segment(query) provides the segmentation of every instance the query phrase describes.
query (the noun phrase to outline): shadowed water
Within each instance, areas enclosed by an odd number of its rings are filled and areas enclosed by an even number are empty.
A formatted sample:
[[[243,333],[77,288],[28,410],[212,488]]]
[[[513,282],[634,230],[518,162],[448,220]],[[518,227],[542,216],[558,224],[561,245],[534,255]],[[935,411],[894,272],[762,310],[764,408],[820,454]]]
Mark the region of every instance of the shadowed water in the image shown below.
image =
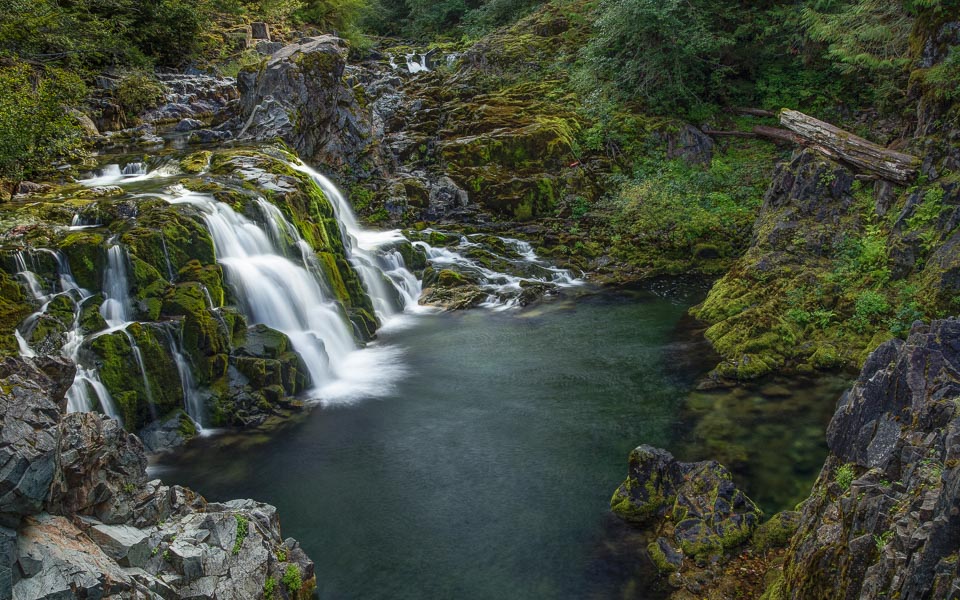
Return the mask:
[[[483,311],[407,317],[416,323],[381,335],[380,345],[400,348],[408,375],[389,397],[314,410],[304,420],[241,452],[229,437],[207,440],[160,471],[165,479],[189,485],[213,499],[251,496],[279,506],[285,534],[297,537],[317,564],[320,598],[510,598],[605,597],[621,587],[643,564],[611,565],[605,544],[620,525],[608,514],[609,497],[626,472],[626,455],[638,442],[667,445],[683,394],[698,373],[668,368],[691,349],[673,341],[678,320],[702,290],[682,288],[663,298],[648,290],[596,295],[570,302],[556,301],[535,309],[500,313]]]
[[[404,317],[412,321],[381,334],[378,345],[396,349],[407,373],[392,396],[322,408],[270,435],[207,438],[157,468],[163,479],[189,485],[212,499],[252,496],[279,507],[285,534],[298,538],[317,565],[319,598],[660,598],[663,586],[640,555],[638,534],[609,514],[609,497],[626,474],[626,456],[640,442],[690,452],[687,423],[683,407],[696,378],[716,359],[681,326],[685,309],[702,296],[702,286],[674,284],[585,296],[573,301],[556,301],[531,309],[495,313],[480,311]],[[792,426],[815,429],[816,414],[810,424],[795,418]],[[822,444],[812,450],[822,460]],[[750,438],[738,440],[750,448]]]

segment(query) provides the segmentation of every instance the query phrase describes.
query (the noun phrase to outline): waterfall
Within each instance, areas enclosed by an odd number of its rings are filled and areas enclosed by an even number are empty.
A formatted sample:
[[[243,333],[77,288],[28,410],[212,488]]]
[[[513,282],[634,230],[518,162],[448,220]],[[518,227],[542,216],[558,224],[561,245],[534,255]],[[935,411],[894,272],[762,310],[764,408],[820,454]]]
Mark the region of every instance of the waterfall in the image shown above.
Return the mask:
[[[119,328],[130,321],[131,303],[129,296],[129,286],[127,274],[127,262],[125,253],[119,245],[112,245],[108,251],[108,265],[103,278],[103,286],[104,300],[101,306],[100,313],[111,329]]]
[[[175,340],[169,329],[164,329],[167,337],[169,348],[178,372],[184,400],[184,408],[200,432],[204,430],[205,414],[205,406],[204,401],[197,387],[185,353],[182,347],[182,340]]]
[[[89,291],[79,286],[73,276],[65,257],[60,253],[45,249],[37,250],[52,255],[56,262],[57,268],[59,292],[55,290],[49,294],[45,292],[38,276],[28,268],[24,253],[17,252],[15,259],[18,269],[18,275],[27,282],[27,286],[36,301],[41,304],[40,310],[23,322],[28,326],[44,312],[48,303],[55,297],[61,294],[68,294],[75,302],[77,306],[71,328],[66,334],[66,340],[61,349],[61,354],[77,364],[77,370],[73,383],[67,392],[68,408],[69,412],[87,411],[99,406],[104,413],[111,417],[122,421],[109,393],[100,380],[96,369],[84,367],[80,362],[80,350],[84,338],[80,324],[80,317],[83,301],[92,296]],[[26,358],[36,356],[36,352],[29,345],[19,330],[15,332],[21,356]]]
[[[423,54],[418,55],[413,53],[405,55],[406,65],[409,72],[413,74],[421,72],[428,72],[430,71],[427,60],[427,56]]]
[[[189,204],[198,210],[212,239],[217,259],[236,305],[249,325],[264,324],[285,334],[302,359],[314,385],[309,397],[328,403],[386,394],[404,370],[396,359],[399,349],[379,347],[375,342],[360,350],[353,338],[352,327],[316,253],[279,208],[261,198],[256,201],[257,217],[249,218],[208,194],[189,191],[179,184],[158,192],[142,193],[139,197],[158,197],[172,204]],[[437,310],[418,306],[423,284],[405,263],[397,243],[411,243],[400,230],[374,231],[361,228],[346,197],[328,178],[293,158],[287,165],[306,175],[324,192],[336,216],[347,257],[357,273],[381,323],[395,322],[393,318],[404,313]],[[524,285],[536,282],[561,287],[580,283],[569,272],[542,262],[528,242],[499,237],[500,254],[493,252],[473,236],[460,236],[459,242],[436,248],[423,241],[411,242],[425,252],[428,262],[438,269],[452,267],[470,276],[489,296],[482,306],[502,310],[519,304]],[[109,394],[95,370],[78,364],[84,336],[79,325],[80,305],[92,294],[78,286],[61,254],[53,253],[57,259],[61,292],[73,295],[79,309],[61,352],[78,363],[77,376],[67,395],[70,410],[89,410],[98,406],[110,416],[118,416]],[[103,274],[103,300],[100,311],[109,328],[95,336],[122,330],[127,334],[148,397],[152,395],[143,359],[132,335],[126,329],[135,314],[129,291],[129,261],[124,247],[113,242],[107,249],[107,266]],[[181,342],[167,330],[169,350],[178,371],[186,412],[202,428],[205,418],[204,393],[198,389]],[[82,182],[89,186],[110,183],[133,183],[172,174],[170,166],[149,171],[143,163],[131,163],[122,168],[116,165],[105,167],[97,177]],[[20,260],[20,276],[39,302],[50,301],[41,282]],[[225,326],[217,304],[204,287],[208,305]],[[161,239],[168,275],[174,274],[165,239]],[[501,273],[486,265],[505,264],[521,275]],[[18,342],[25,357],[33,351],[18,330]],[[473,260],[479,247],[487,254]],[[79,218],[72,226],[83,226]]]
[[[270,233],[224,204],[208,195],[182,191],[181,195],[164,195],[170,203],[190,203],[200,210],[213,239],[216,254],[243,312],[250,323],[262,323],[287,335],[295,349],[303,359],[315,386],[351,376],[347,371],[347,357],[356,350],[351,331],[339,305],[333,297],[323,289],[326,285],[315,272],[289,258]],[[290,224],[278,218],[279,212],[265,207],[265,202],[260,204],[268,221],[273,221],[267,228],[278,234],[282,230],[293,237],[296,231]],[[297,234],[294,242],[301,241]]]
[[[341,232],[348,257],[359,275],[381,321],[385,321],[400,312],[419,308],[417,301],[421,292],[419,281],[407,268],[398,252],[378,252],[382,247],[394,243],[407,240],[399,230],[381,232],[363,229],[358,223],[349,203],[337,186],[325,176],[301,162],[288,162],[289,167],[308,175],[318,185],[331,204],[340,225]]]

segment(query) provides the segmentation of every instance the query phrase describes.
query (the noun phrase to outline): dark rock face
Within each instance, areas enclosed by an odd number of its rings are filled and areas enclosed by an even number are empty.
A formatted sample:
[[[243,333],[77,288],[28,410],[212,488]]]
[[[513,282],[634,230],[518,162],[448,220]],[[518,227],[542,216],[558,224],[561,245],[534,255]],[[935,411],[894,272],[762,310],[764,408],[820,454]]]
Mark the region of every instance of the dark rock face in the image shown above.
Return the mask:
[[[242,124],[238,137],[242,139],[268,140],[282,138],[297,150],[308,162],[338,166],[355,162],[355,157],[362,154],[369,142],[360,119],[361,111],[352,90],[343,83],[346,49],[343,40],[327,35],[303,40],[273,52],[262,69],[242,71],[237,79],[240,92],[240,119]]]
[[[611,500],[611,509],[623,519],[655,529],[661,537],[651,544],[650,552],[657,564],[669,571],[662,563],[675,564],[678,556],[689,556],[701,561],[735,547],[748,540],[759,523],[761,511],[734,483],[728,470],[715,461],[680,463],[667,451],[649,446],[640,446],[631,453],[627,480],[617,489]]]
[[[45,359],[37,364],[7,358],[0,365],[0,377],[5,385],[0,390],[0,462],[3,466],[0,476],[0,525],[15,528],[23,516],[37,513],[42,509],[57,470],[58,435],[57,430],[63,397],[73,378],[73,367],[61,359]],[[47,365],[47,374],[40,368]]]
[[[146,459],[141,442],[115,421],[93,413],[62,415],[64,394],[73,379],[73,366],[60,359],[6,360],[0,364],[0,456],[4,465],[0,478],[0,597],[28,600],[44,598],[150,597],[171,598],[264,598],[269,588],[273,598],[307,598],[315,585],[314,565],[293,539],[282,539],[275,507],[249,500],[209,503],[187,488],[165,486],[159,481],[146,481]],[[299,572],[299,589],[280,584],[286,574]]]
[[[770,589],[771,598],[955,598],[960,585],[957,555],[960,547],[960,320],[947,320],[915,325],[906,342],[890,341],[872,353],[854,387],[843,396],[827,433],[831,452],[810,498],[804,503],[799,531],[794,536],[782,579]]]

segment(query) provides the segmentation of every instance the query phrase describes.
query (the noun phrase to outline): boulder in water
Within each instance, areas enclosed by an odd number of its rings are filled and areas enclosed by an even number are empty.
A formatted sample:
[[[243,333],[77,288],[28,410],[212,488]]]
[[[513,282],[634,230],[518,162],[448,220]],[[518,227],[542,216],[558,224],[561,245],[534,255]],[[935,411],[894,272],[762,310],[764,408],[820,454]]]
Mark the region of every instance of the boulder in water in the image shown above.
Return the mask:
[[[700,561],[718,555],[747,541],[759,524],[761,511],[734,483],[728,470],[715,461],[692,463],[679,462],[668,451],[644,445],[631,452],[628,477],[615,492],[611,500],[611,510],[625,520],[657,530],[666,538],[672,539],[675,548]],[[659,548],[660,554],[669,555],[663,548]]]

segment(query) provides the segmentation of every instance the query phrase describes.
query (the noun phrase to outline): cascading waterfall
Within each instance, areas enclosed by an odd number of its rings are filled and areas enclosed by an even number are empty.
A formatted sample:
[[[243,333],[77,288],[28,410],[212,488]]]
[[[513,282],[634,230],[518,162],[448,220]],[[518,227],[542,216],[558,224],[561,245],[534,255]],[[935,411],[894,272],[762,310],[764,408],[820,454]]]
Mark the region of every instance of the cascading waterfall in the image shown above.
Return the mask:
[[[401,312],[418,308],[417,300],[421,291],[420,283],[407,268],[398,252],[378,252],[383,247],[401,241],[407,241],[399,230],[381,232],[366,230],[359,225],[346,198],[333,182],[315,170],[300,162],[289,162],[290,167],[307,175],[318,185],[330,202],[339,223],[347,254],[362,280],[379,318],[383,321]]]
[[[256,202],[263,219],[252,220],[211,196],[175,185],[160,193],[144,193],[140,197],[159,197],[172,204],[189,204],[198,209],[213,241],[215,252],[239,308],[249,324],[262,323],[285,334],[305,364],[315,388],[310,397],[326,402],[383,394],[403,371],[395,359],[396,349],[378,347],[374,342],[360,351],[353,339],[350,324],[312,248],[277,207],[261,198]],[[396,245],[409,242],[400,230],[372,231],[360,227],[345,196],[328,178],[295,159],[286,164],[310,177],[330,201],[339,225],[348,258],[356,271],[382,323],[401,313],[437,310],[418,306],[422,283],[409,269]],[[435,248],[422,241],[412,242],[425,251],[429,263],[441,269],[450,266],[471,274],[490,295],[483,306],[502,309],[517,305],[522,282],[550,283],[560,287],[580,283],[567,271],[552,267],[540,260],[528,243],[510,238],[499,238],[511,251],[511,257],[496,257],[517,267],[522,277],[497,272],[460,253],[481,245],[462,235],[458,246]],[[126,250],[115,243],[108,248],[101,311],[109,329],[96,335],[123,330],[128,336],[148,394],[152,393],[139,350],[126,327],[131,323],[133,308],[129,293]],[[70,410],[88,410],[99,403],[103,411],[116,418],[116,409],[95,370],[81,367],[68,394]],[[185,410],[200,428],[204,425],[204,393],[198,389],[181,342],[167,330],[168,346],[182,385]],[[123,168],[115,165],[104,168],[98,176],[83,182],[88,185],[133,183],[172,174],[168,166],[151,172],[141,163],[133,163]],[[91,294],[76,285],[62,256],[57,255],[62,288],[77,298],[78,306]],[[78,309],[74,325],[62,352],[77,362],[83,340]],[[43,291],[37,279],[24,267],[21,274],[30,289]],[[169,276],[173,272],[165,241],[161,239]],[[217,306],[204,287],[210,310],[217,313]],[[24,339],[21,351],[32,352]]]
[[[80,324],[80,313],[83,302],[92,295],[89,291],[79,286],[73,276],[66,260],[61,253],[41,248],[39,252],[49,253],[56,260],[59,292],[55,288],[50,294],[46,294],[38,276],[28,268],[24,253],[17,253],[16,260],[18,275],[28,283],[28,288],[36,301],[40,304],[40,310],[23,322],[28,328],[44,311],[51,300],[62,294],[68,295],[75,301],[76,309],[71,329],[66,334],[66,338],[60,353],[78,366],[74,380],[66,394],[69,412],[89,411],[97,405],[108,416],[122,421],[109,392],[100,380],[98,372],[94,369],[84,367],[80,362],[80,351],[84,338]],[[31,348],[18,328],[16,334],[21,356],[26,357],[36,356],[35,351]]]
[[[345,317],[338,303],[323,289],[326,285],[316,272],[290,259],[269,233],[225,204],[208,195],[189,192],[180,188],[179,195],[169,194],[161,196],[171,203],[189,203],[199,209],[211,234],[218,259],[249,323],[262,323],[287,335],[296,351],[301,355],[321,398],[325,396],[325,384],[341,380],[357,380],[353,372],[351,354],[357,350]],[[302,241],[294,228],[268,203],[259,203],[275,237],[285,232],[299,246]]]
[[[164,329],[170,351],[177,369],[183,394],[185,411],[202,433],[206,419],[204,402],[193,376],[188,360],[182,346],[182,340],[176,340],[169,329]]]
[[[112,245],[108,251],[108,265],[104,275],[103,287],[104,299],[100,311],[101,315],[111,329],[120,328],[130,321],[131,304],[128,291],[129,287],[125,254],[119,245]]]

